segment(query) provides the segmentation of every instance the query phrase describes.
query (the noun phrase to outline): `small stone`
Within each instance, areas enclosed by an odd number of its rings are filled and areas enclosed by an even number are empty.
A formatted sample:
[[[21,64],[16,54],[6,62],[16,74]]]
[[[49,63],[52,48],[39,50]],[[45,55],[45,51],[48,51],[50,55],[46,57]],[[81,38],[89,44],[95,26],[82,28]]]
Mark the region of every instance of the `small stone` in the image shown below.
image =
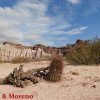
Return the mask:
[[[96,85],[93,85],[90,87],[95,88],[96,88]]]

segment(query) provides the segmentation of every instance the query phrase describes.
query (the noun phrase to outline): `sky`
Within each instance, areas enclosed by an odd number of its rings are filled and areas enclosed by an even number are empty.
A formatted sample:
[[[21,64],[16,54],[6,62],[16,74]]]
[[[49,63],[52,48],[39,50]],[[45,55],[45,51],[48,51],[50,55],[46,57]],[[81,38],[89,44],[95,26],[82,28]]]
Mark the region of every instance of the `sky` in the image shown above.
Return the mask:
[[[20,43],[24,45],[30,45],[41,44],[51,46],[63,46],[69,44],[76,43],[74,42],[78,39],[86,40],[91,39],[97,36],[100,36],[100,0],[0,0],[0,42],[2,42],[6,41],[16,43]]]

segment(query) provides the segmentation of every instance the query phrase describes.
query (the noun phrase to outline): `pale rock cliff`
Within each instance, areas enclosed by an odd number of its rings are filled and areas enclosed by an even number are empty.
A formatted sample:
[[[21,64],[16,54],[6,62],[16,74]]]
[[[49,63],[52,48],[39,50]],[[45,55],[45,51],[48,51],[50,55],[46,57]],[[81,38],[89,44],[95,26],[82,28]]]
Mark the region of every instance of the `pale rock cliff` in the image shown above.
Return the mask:
[[[13,45],[7,44],[3,44],[1,45],[0,46],[0,60],[2,61],[9,62],[18,57],[20,57],[32,59],[40,59],[44,57],[50,57],[50,54],[45,53],[42,49],[38,48],[37,50],[33,50],[30,48],[20,48],[22,47],[19,48]]]

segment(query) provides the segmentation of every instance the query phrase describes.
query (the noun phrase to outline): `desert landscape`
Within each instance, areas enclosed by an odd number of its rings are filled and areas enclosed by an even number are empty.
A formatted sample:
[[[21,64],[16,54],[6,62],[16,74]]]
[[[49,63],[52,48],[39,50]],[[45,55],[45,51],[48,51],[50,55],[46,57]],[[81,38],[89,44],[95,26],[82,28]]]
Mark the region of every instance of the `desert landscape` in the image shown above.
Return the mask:
[[[100,100],[100,26],[100,0],[0,0],[0,100]]]
[[[42,81],[36,84],[32,84],[24,88],[19,88],[9,85],[0,85],[0,100],[3,100],[2,95],[3,94],[5,93],[7,96],[9,93],[13,93],[17,95],[19,94],[26,95],[33,95],[33,98],[29,100],[100,100],[100,66],[76,66],[70,65],[65,62],[63,71],[62,80],[59,82],[48,82],[44,80],[40,80]],[[0,78],[4,78],[5,77],[11,72],[12,72],[15,67],[19,67],[20,64],[3,63],[5,64],[0,64]],[[26,70],[30,69],[43,67],[47,67],[50,63],[50,61],[38,61],[36,62],[24,63],[24,71],[28,71]],[[11,100],[11,99],[7,98],[7,100]],[[16,100],[17,99],[13,99],[12,100]],[[20,98],[19,100],[21,100]],[[25,100],[27,100],[26,98]]]
[[[16,44],[8,42],[4,42],[0,47],[0,81],[5,78],[6,79],[8,84],[4,84],[5,82],[4,83],[0,85],[0,100],[6,99],[9,100],[16,100],[16,99],[20,100],[24,99],[25,100],[100,100],[100,58],[100,54],[99,50],[100,42],[97,38],[96,41],[90,42],[89,41],[77,40],[75,44],[72,44],[60,47],[54,47],[46,46],[39,44],[38,44],[34,46],[24,46],[20,44]],[[18,69],[20,65],[23,65],[23,71],[26,72],[29,70],[33,69],[46,68],[49,66],[48,72],[45,75],[43,71],[41,74],[42,69],[38,74],[38,70],[36,75],[40,75],[40,80],[35,83],[34,79],[36,78],[37,80],[37,77],[34,78],[35,74],[33,76],[33,71],[32,73],[32,78],[31,76],[28,71],[29,76],[25,76],[25,77],[24,81],[23,78],[21,79],[23,73],[17,74],[17,76],[16,77],[16,72],[14,75],[14,69],[16,68]],[[29,77],[28,80],[29,80],[30,76],[33,80],[31,80],[31,84],[25,85],[26,84],[27,77]],[[18,85],[19,83],[17,82],[23,82],[26,83],[22,87],[22,84]],[[42,74],[48,78],[49,78],[49,81],[45,79],[45,78],[41,76]],[[56,59],[56,60],[52,59],[55,55]],[[23,97],[24,96],[29,96],[29,98]],[[12,73],[11,75],[9,74]],[[61,80],[60,78],[61,75]],[[21,97],[18,96],[20,95]]]

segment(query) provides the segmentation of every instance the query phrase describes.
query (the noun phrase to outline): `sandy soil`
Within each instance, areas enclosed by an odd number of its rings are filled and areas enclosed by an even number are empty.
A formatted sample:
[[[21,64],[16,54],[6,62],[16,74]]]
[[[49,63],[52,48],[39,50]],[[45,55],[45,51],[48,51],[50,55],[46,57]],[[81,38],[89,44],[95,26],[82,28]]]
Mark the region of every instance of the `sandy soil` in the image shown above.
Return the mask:
[[[53,82],[48,82],[43,80],[39,83],[30,85],[23,89],[22,88],[18,88],[8,85],[0,85],[0,100],[23,100],[21,99],[9,99],[8,95],[11,93],[14,93],[16,95],[20,94],[25,95],[33,95],[33,99],[23,99],[26,100],[100,100],[100,66],[78,66],[66,65],[66,63],[64,69],[63,73],[62,80],[61,82],[51,83]],[[8,63],[4,64],[0,64],[0,78],[4,78],[6,76],[11,72],[12,72],[13,68],[18,67],[19,67],[20,64],[13,64]],[[29,69],[41,67],[45,67],[49,65],[50,62],[36,62],[32,63],[28,63],[24,64],[24,69],[25,71]],[[5,99],[2,98],[2,96],[5,92],[7,98]]]

